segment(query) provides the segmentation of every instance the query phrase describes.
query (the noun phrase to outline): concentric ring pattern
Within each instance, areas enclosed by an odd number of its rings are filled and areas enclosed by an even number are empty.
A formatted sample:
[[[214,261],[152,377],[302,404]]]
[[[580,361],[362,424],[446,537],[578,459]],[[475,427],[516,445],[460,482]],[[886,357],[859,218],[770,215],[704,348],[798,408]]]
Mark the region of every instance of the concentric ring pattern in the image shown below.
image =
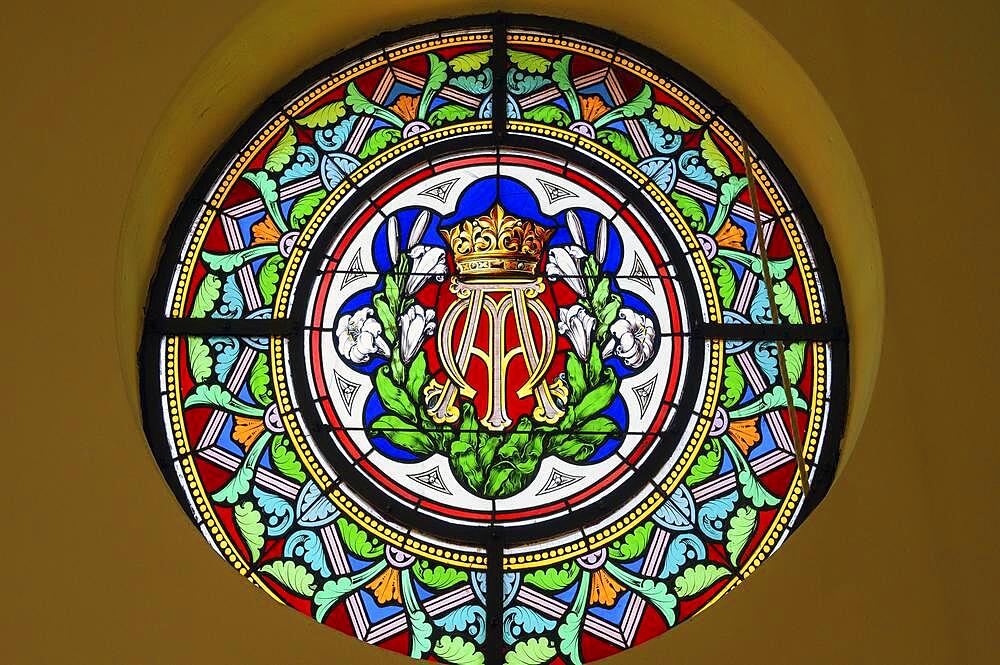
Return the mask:
[[[208,165],[177,212],[151,289],[141,356],[145,429],[162,472],[206,539],[237,571],[278,601],[372,644],[441,663],[588,663],[656,636],[706,608],[758,567],[823,498],[836,469],[847,399],[847,338],[837,276],[818,223],[800,189],[766,142],[726,100],[677,64],[610,33],[552,19],[500,14],[431,24],[379,37],[306,72],[264,103]]]

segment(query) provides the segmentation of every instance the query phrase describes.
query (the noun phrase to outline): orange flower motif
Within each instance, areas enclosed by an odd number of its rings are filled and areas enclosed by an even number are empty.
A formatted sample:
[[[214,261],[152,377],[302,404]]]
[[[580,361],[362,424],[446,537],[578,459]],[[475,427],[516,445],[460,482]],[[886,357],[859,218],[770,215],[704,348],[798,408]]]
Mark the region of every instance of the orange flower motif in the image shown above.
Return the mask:
[[[232,433],[233,440],[241,445],[246,451],[255,442],[264,431],[265,427],[263,420],[256,418],[252,418],[236,415],[234,417],[235,422]]]
[[[405,122],[409,122],[417,119],[417,113],[419,102],[419,97],[415,95],[400,95],[394,104],[387,108],[394,113]]]
[[[718,246],[736,249],[743,249],[745,235],[745,231],[728,219],[716,234],[715,238]]]
[[[281,237],[281,233],[269,216],[266,216],[263,220],[255,224],[251,228],[253,239],[251,245],[274,244],[279,241]]]
[[[591,579],[589,602],[592,604],[599,604],[608,607],[614,606],[618,593],[624,590],[624,586],[617,581],[604,570],[601,569],[594,572]]]
[[[373,580],[365,586],[373,592],[377,602],[383,605],[393,601],[398,604],[402,603],[400,592],[400,579],[399,570],[392,567],[388,567]]]
[[[580,106],[582,119],[587,122],[592,124],[598,119],[604,115],[610,110],[603,100],[600,96],[594,95],[595,96],[580,97]]]
[[[748,454],[749,450],[761,441],[761,435],[755,420],[736,420],[730,422],[728,432],[731,437],[744,455]]]

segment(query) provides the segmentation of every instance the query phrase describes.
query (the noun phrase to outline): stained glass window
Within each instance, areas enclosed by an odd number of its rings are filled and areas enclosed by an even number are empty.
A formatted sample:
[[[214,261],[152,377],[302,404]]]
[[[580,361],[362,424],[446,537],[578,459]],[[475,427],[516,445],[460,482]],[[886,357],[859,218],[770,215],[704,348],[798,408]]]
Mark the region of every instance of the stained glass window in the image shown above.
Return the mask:
[[[443,663],[587,663],[642,642],[699,613],[755,570],[823,498],[836,468],[847,397],[847,340],[837,277],[818,222],[794,180],[765,141],[727,101],[682,67],[618,36],[575,24],[512,14],[430,24],[381,37],[305,72],[261,107],[206,167],[177,213],[151,288],[141,359],[145,428],[162,472],[206,539],[236,570],[276,600],[372,644]]]

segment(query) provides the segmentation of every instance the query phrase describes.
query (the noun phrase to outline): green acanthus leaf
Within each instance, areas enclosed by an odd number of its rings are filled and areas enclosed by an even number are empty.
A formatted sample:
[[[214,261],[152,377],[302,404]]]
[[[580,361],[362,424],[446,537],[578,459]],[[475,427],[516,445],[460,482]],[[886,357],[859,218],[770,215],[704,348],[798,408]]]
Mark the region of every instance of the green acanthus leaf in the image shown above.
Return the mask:
[[[316,585],[314,576],[306,567],[291,560],[279,560],[268,563],[261,567],[261,572],[268,574],[283,586],[297,595],[308,598],[312,597],[316,591]]]
[[[338,100],[325,105],[313,112],[295,120],[300,124],[311,129],[323,128],[335,123],[346,115],[346,110],[344,102]]]
[[[264,169],[272,173],[280,173],[290,161],[296,150],[297,139],[293,128],[289,126],[284,134],[270,151],[265,161]]]

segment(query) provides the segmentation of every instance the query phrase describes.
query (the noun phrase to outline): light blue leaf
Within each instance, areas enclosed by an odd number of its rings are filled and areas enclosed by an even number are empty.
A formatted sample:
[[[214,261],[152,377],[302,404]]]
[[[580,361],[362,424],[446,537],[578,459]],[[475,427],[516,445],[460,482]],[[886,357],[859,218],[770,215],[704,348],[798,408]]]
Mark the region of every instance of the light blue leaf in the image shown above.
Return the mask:
[[[286,540],[284,548],[284,556],[288,558],[298,558],[305,562],[309,568],[323,577],[329,577],[333,574],[327,563],[322,543],[318,535],[314,531],[300,530],[294,533]]]
[[[267,529],[268,536],[273,538],[282,536],[294,522],[294,511],[290,503],[280,496],[268,492],[255,485],[253,489],[253,494],[265,517],[265,525]]]
[[[434,620],[437,625],[443,630],[450,633],[463,633],[468,635],[478,643],[483,644],[485,636],[486,620],[484,607],[477,605],[463,605]]]
[[[739,494],[734,491],[726,495],[711,500],[702,505],[698,512],[698,524],[703,534],[711,540],[721,541],[726,521],[735,508]]]
[[[506,609],[503,618],[503,630],[506,643],[512,644],[523,635],[540,634],[555,627],[555,621],[546,618],[533,609],[519,605]]]
[[[654,513],[653,520],[667,531],[689,531],[695,527],[696,509],[694,498],[687,486],[681,484]]]
[[[682,566],[689,562],[706,558],[707,552],[704,544],[700,538],[690,533],[685,533],[672,538],[667,549],[667,556],[660,577],[669,577],[676,574]]]
[[[237,339],[233,337],[211,337],[207,340],[216,355],[216,362],[214,370],[217,378],[220,383],[224,383],[227,381],[229,374],[239,355],[240,345]]]
[[[352,130],[359,116],[355,115],[351,115],[340,122],[332,128],[328,128],[320,130],[315,133],[314,138],[318,146],[325,152],[334,152],[341,151],[349,138]]]
[[[693,149],[683,152],[678,160],[678,164],[681,174],[689,179],[713,188],[717,187],[717,181],[707,169],[704,164],[698,150]]]
[[[324,188],[331,191],[335,188],[352,172],[358,167],[360,163],[358,159],[346,153],[331,153],[323,156],[320,167],[320,175]]]
[[[319,156],[316,150],[310,146],[301,144],[298,148],[290,164],[279,179],[279,184],[283,184],[304,178],[315,173],[317,167],[319,163]]]
[[[649,177],[651,181],[665,193],[669,193],[675,186],[677,175],[677,171],[674,160],[670,158],[660,157],[652,157],[644,160],[639,163],[639,169]]]
[[[647,118],[639,118],[640,121],[646,133],[652,148],[658,152],[664,154],[671,154],[681,147],[683,140],[681,135],[667,132],[658,124]]]
[[[304,527],[319,528],[331,523],[340,515],[340,511],[320,489],[313,480],[309,480],[301,489],[296,499],[295,511],[297,523]]]

